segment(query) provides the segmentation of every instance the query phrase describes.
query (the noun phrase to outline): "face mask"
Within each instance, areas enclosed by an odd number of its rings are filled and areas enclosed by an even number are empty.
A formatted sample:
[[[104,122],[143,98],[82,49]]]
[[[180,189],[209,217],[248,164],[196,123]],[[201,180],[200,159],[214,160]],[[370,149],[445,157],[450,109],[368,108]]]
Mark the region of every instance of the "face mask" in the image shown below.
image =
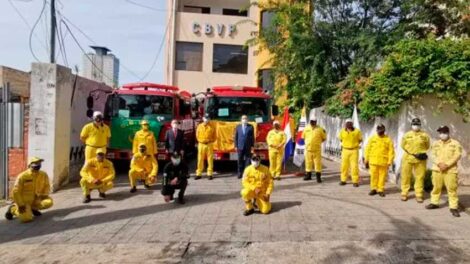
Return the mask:
[[[41,165],[37,164],[32,164],[31,167],[32,170],[35,171],[39,171],[41,169]]]
[[[173,124],[171,125],[173,129],[177,129],[178,128],[178,124]]]
[[[255,168],[259,167],[260,163],[259,161],[251,161],[251,163]]]
[[[419,131],[421,128],[421,126],[417,125],[412,125],[411,127],[413,131]]]
[[[178,165],[180,164],[181,160],[182,159],[177,158],[179,159],[175,159],[173,158],[171,159],[173,164],[177,166]]]
[[[381,136],[383,136],[385,133],[385,131],[381,130],[376,132],[378,133],[377,134]]]
[[[278,124],[274,125],[274,127],[277,131],[278,130],[280,129],[280,125],[276,125]]]
[[[449,134],[442,133],[440,134],[439,135],[440,139],[444,141],[448,140],[449,138]]]
[[[203,122],[207,124],[209,121],[207,118],[203,118]]]
[[[248,120],[247,119],[243,119],[241,120],[242,124],[247,124]]]
[[[97,159],[99,162],[103,162],[104,160],[104,155],[97,155]]]
[[[142,128],[144,131],[148,131],[149,130],[149,126],[147,125],[143,125]]]
[[[102,122],[102,118],[100,117],[96,117],[94,120],[95,122],[100,123]]]

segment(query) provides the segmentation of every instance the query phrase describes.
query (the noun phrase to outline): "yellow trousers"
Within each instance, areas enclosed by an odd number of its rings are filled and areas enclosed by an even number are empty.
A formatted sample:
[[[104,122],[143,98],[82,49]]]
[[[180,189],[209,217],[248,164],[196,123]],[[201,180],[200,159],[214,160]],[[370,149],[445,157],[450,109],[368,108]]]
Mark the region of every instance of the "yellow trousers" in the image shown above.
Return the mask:
[[[375,190],[379,192],[384,192],[385,181],[386,181],[388,170],[388,166],[387,166],[370,165],[370,170],[369,168],[370,176],[370,188],[371,190]]]
[[[271,175],[275,178],[280,178],[280,177],[282,170],[282,166],[283,152],[279,151],[269,151],[269,169],[271,173]]]
[[[315,172],[321,172],[322,170],[322,163],[321,148],[317,150],[311,151],[305,150],[305,168],[306,172],[313,172],[315,169]]]
[[[213,160],[214,156],[213,149],[213,143],[207,144],[198,143],[198,152],[197,165],[196,176],[201,176],[204,169],[204,164],[205,160],[207,160],[208,166],[207,171],[207,175],[210,176],[213,174]]]
[[[144,180],[146,185],[150,185],[155,182],[156,179],[153,177],[151,177],[149,173],[144,172],[140,172],[131,169],[129,172],[129,180],[131,187],[136,187],[136,184],[137,180]]]
[[[401,181],[401,196],[407,196],[411,186],[411,179],[413,175],[413,169],[414,173],[415,181],[414,186],[415,196],[423,198],[424,186],[424,179],[426,171],[426,161],[420,161],[417,163],[409,163],[408,161],[402,160]]]
[[[458,209],[458,197],[457,193],[458,185],[458,175],[455,173],[444,173],[436,171],[432,171],[432,177],[433,189],[431,193],[431,204],[439,205],[442,188],[444,185],[447,191],[449,204],[449,209]]]
[[[112,181],[104,182],[100,183],[102,184],[96,185],[97,184],[87,182],[86,180],[82,178],[80,182],[80,185],[84,196],[86,196],[90,194],[91,190],[96,189],[98,189],[100,193],[104,193],[109,190],[113,188],[113,186],[114,186]]]
[[[85,149],[85,161],[87,161],[91,159],[96,157],[96,151],[99,149],[94,147],[88,146],[86,146]]]
[[[242,189],[241,192],[242,199],[244,200],[246,210],[250,210],[253,209],[253,204],[252,202],[254,198],[256,202],[259,209],[262,214],[268,214],[271,210],[271,206],[272,208],[270,201],[265,199],[263,193],[259,193],[257,196],[254,191],[255,190],[246,189]]]
[[[348,178],[348,174],[350,169],[351,171],[351,178],[353,183],[358,183],[359,181],[359,166],[358,164],[359,150],[357,149],[352,150],[344,149],[342,151],[341,176],[341,180],[342,182],[346,182]]]
[[[25,211],[22,213],[20,213],[18,207],[16,203],[14,205],[11,209],[11,213],[15,216],[22,222],[24,223],[29,222],[33,220],[33,215],[32,210],[44,210],[49,208],[53,206],[53,200],[49,197],[42,199],[36,199],[31,203],[25,204]]]

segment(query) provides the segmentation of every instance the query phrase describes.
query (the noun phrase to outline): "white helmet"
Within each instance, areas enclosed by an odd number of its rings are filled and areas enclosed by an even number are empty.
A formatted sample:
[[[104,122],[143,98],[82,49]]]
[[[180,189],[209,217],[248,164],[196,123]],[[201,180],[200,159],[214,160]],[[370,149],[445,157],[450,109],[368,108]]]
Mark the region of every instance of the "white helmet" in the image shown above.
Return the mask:
[[[99,116],[103,116],[102,112],[98,111],[94,111],[93,114],[93,119]]]

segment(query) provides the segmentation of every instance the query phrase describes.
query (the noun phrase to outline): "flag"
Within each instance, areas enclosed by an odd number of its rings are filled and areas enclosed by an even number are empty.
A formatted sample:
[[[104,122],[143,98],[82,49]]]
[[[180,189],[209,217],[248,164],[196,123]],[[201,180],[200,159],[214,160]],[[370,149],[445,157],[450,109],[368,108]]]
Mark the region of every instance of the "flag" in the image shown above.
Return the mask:
[[[294,154],[293,162],[296,166],[301,167],[303,163],[305,158],[304,154],[305,144],[304,140],[302,138],[303,131],[306,125],[307,120],[306,115],[306,109],[304,108],[303,107],[299,123],[299,127],[297,132],[296,135],[296,143],[295,147]]]
[[[294,148],[293,145],[292,134],[291,130],[290,117],[288,109],[288,107],[286,107],[284,111],[283,121],[282,124],[282,128],[286,136],[286,142],[284,154],[284,163],[288,160],[290,156],[292,156]]]

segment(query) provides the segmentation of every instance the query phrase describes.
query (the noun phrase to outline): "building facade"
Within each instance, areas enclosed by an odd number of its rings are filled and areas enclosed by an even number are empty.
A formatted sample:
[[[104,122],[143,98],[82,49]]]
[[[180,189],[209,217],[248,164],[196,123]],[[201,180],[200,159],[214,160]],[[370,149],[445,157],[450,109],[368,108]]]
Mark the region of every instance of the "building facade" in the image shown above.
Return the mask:
[[[250,6],[250,0],[168,0],[168,27],[166,39],[165,76],[165,82],[195,93],[204,91],[208,88],[216,86],[229,85],[258,86],[258,80],[256,59],[257,53],[256,48],[247,46],[247,41],[256,37],[258,30],[259,11],[257,6]]]
[[[85,55],[83,55],[83,72],[82,74],[85,78],[99,82],[102,82],[109,86],[114,87],[118,87],[119,83],[119,59],[112,54],[107,52],[111,51],[107,47],[91,46],[95,51],[95,53],[88,53]]]

